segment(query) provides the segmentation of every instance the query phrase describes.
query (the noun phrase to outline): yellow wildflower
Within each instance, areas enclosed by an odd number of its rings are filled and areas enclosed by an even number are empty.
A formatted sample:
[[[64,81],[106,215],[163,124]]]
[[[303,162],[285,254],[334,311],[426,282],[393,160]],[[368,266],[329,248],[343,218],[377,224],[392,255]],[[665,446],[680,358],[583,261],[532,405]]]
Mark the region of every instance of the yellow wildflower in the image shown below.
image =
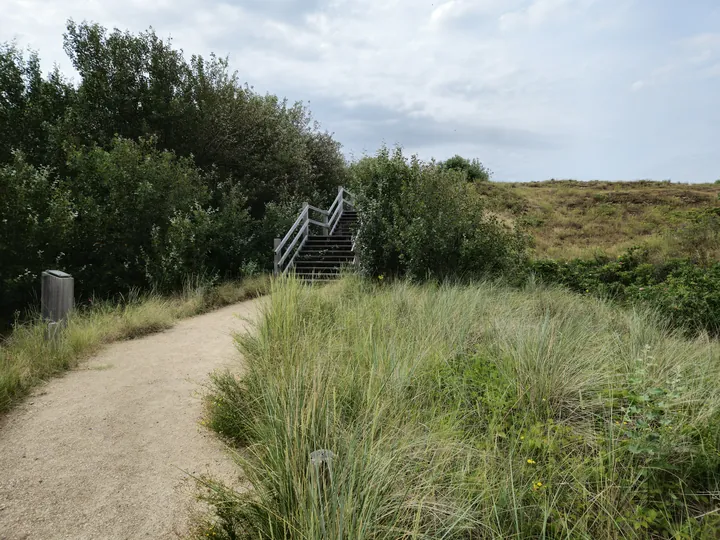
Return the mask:
[[[527,463],[532,465],[536,463],[536,461],[532,459],[527,459]]]

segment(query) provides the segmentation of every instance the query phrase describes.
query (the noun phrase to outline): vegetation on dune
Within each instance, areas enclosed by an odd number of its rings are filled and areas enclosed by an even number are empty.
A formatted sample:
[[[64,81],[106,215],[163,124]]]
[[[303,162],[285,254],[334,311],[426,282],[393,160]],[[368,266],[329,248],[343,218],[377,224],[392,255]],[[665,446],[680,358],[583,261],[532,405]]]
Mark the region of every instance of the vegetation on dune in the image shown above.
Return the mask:
[[[535,261],[530,265],[534,275],[549,283],[560,283],[579,293],[588,293],[629,304],[642,304],[651,306],[672,325],[692,333],[708,332],[715,336],[720,335],[720,262],[715,262],[707,266],[702,266],[684,259],[673,259],[658,263],[650,263],[647,251],[633,249],[616,258],[577,259],[565,262],[548,259]]]
[[[383,147],[374,157],[367,156],[350,166],[350,174],[357,199],[356,203],[360,218],[355,244],[361,270],[366,276],[375,277],[382,275],[422,280],[429,278],[439,279],[455,276],[517,272],[525,263],[525,253],[528,240],[519,229],[507,226],[485,211],[484,202],[469,183],[466,172],[443,164],[425,163],[416,157],[406,158],[399,147],[393,151]]]
[[[693,333],[706,331],[716,336],[720,333],[720,207],[695,212],[687,223],[666,236],[667,245],[671,246],[673,253],[681,255],[676,257],[662,256],[651,246],[632,248],[617,258],[597,255],[593,258],[564,261],[549,259],[537,259],[530,264],[531,272],[549,282],[560,283],[577,292],[593,294],[627,303],[640,303],[651,306],[672,324]]]
[[[198,536],[210,530],[219,538],[684,538],[714,538],[720,525],[716,496],[720,493],[720,378],[720,348],[716,341],[683,339],[649,311],[621,309],[614,304],[557,289],[530,285],[521,290],[487,282],[464,286],[411,285],[406,282],[373,285],[354,277],[324,288],[312,288],[291,280],[274,282],[271,301],[255,333],[240,338],[246,370],[241,380],[230,374],[216,374],[209,409],[209,424],[240,450],[238,457],[252,489],[236,492],[209,481],[206,494],[215,511]],[[310,454],[320,448],[333,452],[331,467],[311,465]]]
[[[687,227],[706,210],[720,207],[720,186],[711,184],[679,184],[667,182],[638,181],[634,182],[608,182],[549,181],[532,183],[479,183],[474,186],[487,201],[488,209],[524,227],[535,238],[533,251],[536,257],[566,260],[576,258],[591,258],[597,255],[619,256],[629,248],[645,244],[655,252],[657,258],[685,256],[685,252],[674,238],[674,231]],[[714,252],[715,259],[720,258],[720,249]]]
[[[453,279],[474,279],[503,275],[507,281],[521,286],[533,277],[552,283],[559,283],[583,294],[589,293],[629,304],[641,303],[657,310],[673,325],[693,333],[707,331],[716,336],[720,330],[720,207],[701,207],[684,213],[685,223],[664,234],[664,252],[658,252],[657,245],[631,249],[616,257],[603,254],[598,248],[594,257],[563,260],[540,257],[529,249],[534,239],[526,232],[531,209],[516,188],[488,182],[468,183],[466,174],[440,164],[422,162],[415,157],[406,159],[399,148],[391,151],[383,147],[375,156],[363,158],[349,167],[360,217],[356,238],[361,273],[369,277],[406,277],[415,281]],[[610,190],[602,196],[627,202],[626,193],[605,184],[594,187]],[[679,205],[678,191],[664,194],[666,201],[673,200]],[[693,202],[705,204],[707,197],[700,190]],[[655,185],[645,181],[644,185],[651,193]],[[503,219],[509,213],[516,217]]]
[[[489,181],[492,174],[490,170],[487,168],[476,158],[471,160],[458,155],[456,155],[438,164],[441,169],[446,170],[453,170],[464,174],[467,182],[484,182]]]
[[[162,296],[157,294],[134,291],[120,304],[106,301],[91,302],[71,315],[64,330],[53,340],[46,339],[47,325],[40,321],[30,321],[16,326],[10,336],[0,343],[0,413],[5,412],[36,385],[49,378],[77,365],[79,361],[95,352],[104,344],[119,340],[135,338],[172,327],[178,319],[195,315],[220,307],[265,294],[269,289],[269,276],[248,277],[241,282],[227,282],[220,285],[213,285],[202,279],[186,280],[182,293],[172,296]]]

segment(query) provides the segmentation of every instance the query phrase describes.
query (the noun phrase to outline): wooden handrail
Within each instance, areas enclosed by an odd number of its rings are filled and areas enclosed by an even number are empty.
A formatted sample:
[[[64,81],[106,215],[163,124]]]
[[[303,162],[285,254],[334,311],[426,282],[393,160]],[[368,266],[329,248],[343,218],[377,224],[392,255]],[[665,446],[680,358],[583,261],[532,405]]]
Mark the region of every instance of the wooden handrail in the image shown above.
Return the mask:
[[[324,215],[329,215],[329,211],[325,210],[309,205],[308,205],[307,209],[315,211]]]
[[[325,210],[305,203],[297,219],[282,239],[275,239],[274,256],[274,271],[276,275],[286,273],[294,265],[295,259],[302,248],[309,234],[310,224],[323,228],[325,235],[332,235],[336,229],[343,212],[345,204],[353,207],[354,195],[342,187],[338,187],[338,194],[329,209]],[[310,210],[323,215],[323,222],[310,219]],[[291,253],[293,254],[285,265],[285,263]]]
[[[291,227],[288,232],[275,249],[275,253],[280,253],[285,244],[290,238],[293,232],[303,220],[307,213],[307,207],[304,207],[303,210],[298,217],[295,222]]]

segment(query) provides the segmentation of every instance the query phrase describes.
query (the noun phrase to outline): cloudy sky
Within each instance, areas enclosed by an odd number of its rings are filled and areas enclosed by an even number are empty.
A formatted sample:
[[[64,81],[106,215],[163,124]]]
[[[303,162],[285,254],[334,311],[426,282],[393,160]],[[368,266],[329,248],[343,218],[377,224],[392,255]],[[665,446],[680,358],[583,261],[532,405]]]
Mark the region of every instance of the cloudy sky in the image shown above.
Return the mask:
[[[713,181],[720,178],[720,0],[225,0],[0,0],[0,41],[12,40],[38,50],[47,69],[56,63],[69,74],[72,69],[62,50],[62,35],[67,18],[137,31],[151,27],[187,53],[227,55],[242,79],[261,91],[309,102],[315,117],[342,142],[348,156],[373,152],[383,143],[401,144],[411,153],[442,159],[456,153],[479,158],[495,172],[495,180],[522,181],[556,178],[601,179],[669,179],[686,182]]]

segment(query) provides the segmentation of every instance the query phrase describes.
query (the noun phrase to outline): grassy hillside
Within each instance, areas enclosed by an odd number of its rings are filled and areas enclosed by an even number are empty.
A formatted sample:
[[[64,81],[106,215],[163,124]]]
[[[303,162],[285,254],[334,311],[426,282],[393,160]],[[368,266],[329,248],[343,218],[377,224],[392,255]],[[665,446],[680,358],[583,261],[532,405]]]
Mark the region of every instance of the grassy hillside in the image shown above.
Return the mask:
[[[216,376],[209,423],[241,451],[237,455],[252,489],[235,492],[216,485],[208,493],[217,515],[198,531],[199,538],[351,538],[355,539],[604,538],[715,538],[720,522],[716,501],[720,479],[720,365],[719,343],[705,339],[687,340],[667,329],[653,314],[551,288],[510,289],[490,283],[461,286],[416,286],[403,282],[375,286],[359,279],[347,279],[325,288],[309,287],[292,280],[274,283],[271,303],[254,335],[242,338],[246,369],[241,380],[230,374]],[[313,465],[309,455],[319,449],[332,451],[332,461]]]
[[[538,256],[564,259],[592,256],[599,251],[609,255],[618,255],[631,246],[645,243],[664,254],[672,254],[675,249],[672,234],[691,220],[693,215],[700,210],[720,206],[720,184],[676,184],[665,182],[640,181],[632,182],[611,182],[547,181],[534,183],[478,183],[478,189],[488,197],[490,208],[504,218],[516,220],[525,225],[535,238],[535,252]]]

